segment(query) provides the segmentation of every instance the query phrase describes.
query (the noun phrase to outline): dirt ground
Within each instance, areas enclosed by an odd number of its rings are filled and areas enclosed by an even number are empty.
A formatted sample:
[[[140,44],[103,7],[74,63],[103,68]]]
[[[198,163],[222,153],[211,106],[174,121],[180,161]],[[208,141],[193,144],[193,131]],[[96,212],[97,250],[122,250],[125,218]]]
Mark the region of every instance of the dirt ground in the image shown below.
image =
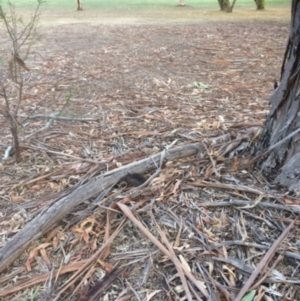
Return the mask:
[[[32,69],[24,75],[26,84],[19,115],[21,119],[30,114],[20,131],[23,161],[16,166],[13,156],[0,164],[0,177],[2,246],[44,208],[82,179],[96,170],[99,174],[150,156],[164,150],[249,128],[262,126],[269,109],[268,100],[273,90],[274,79],[280,80],[280,70],[288,33],[288,9],[282,9],[275,12],[245,19],[245,12],[237,11],[237,15],[228,15],[228,20],[219,12],[211,12],[212,16],[198,20],[196,11],[185,15],[175,11],[166,20],[164,12],[157,12],[156,19],[143,12],[124,12],[124,16],[106,11],[98,18],[96,11],[72,12],[69,17],[57,12],[51,20],[50,11],[46,11],[40,27],[41,39],[33,48],[25,63]],[[237,198],[252,201],[257,197],[246,191],[222,191],[198,186],[201,180],[216,182],[221,181],[211,169],[212,160],[194,156],[186,159],[169,162],[156,180],[136,199],[151,203],[154,216],[148,217],[146,210],[139,213],[140,220],[158,237],[154,220],[165,229],[170,242],[174,243],[182,230],[180,242],[175,251],[189,263],[195,276],[200,275],[210,282],[200,271],[199,262],[224,287],[230,287],[230,294],[235,295],[250,271],[240,273],[241,266],[237,267],[229,258],[242,262],[250,260],[256,264],[263,246],[272,244],[290,219],[288,213],[283,217],[280,210],[272,213],[254,208],[248,211],[225,207],[202,207],[202,203]],[[70,276],[65,274],[53,282],[44,280],[38,281],[40,275],[59,269],[64,257],[64,266],[81,263],[92,256],[105,240],[104,236],[106,208],[89,208],[90,201],[85,201],[61,221],[51,233],[46,233],[37,241],[6,271],[0,292],[1,300],[24,300],[38,292],[34,300],[53,300],[61,287],[67,283]],[[179,300],[184,294],[176,269],[130,222],[126,224],[111,245],[108,256],[93,263],[89,273],[81,276],[57,300],[78,300],[79,296],[87,296],[90,288],[97,286],[99,279],[114,266],[126,265],[129,269],[107,287],[96,300],[122,300],[120,293],[132,300]],[[271,188],[258,172],[246,171],[238,172],[231,166],[237,162],[229,159],[226,163],[217,162],[217,169],[222,171],[223,182],[230,177],[241,183],[264,191]],[[291,284],[285,285],[271,278],[273,292],[263,281],[257,292],[279,301],[283,294],[294,296],[296,288]],[[276,269],[280,275],[290,280],[300,273],[292,267],[297,266],[299,259],[294,256],[283,259]],[[1,114],[0,121],[2,130],[0,148],[2,155],[12,140],[4,119]],[[35,285],[23,286],[21,290],[8,291],[12,286],[16,288],[30,279],[36,279]],[[58,116],[49,127],[39,132],[55,112]],[[226,300],[224,290],[220,289],[214,300]],[[7,71],[4,58],[1,67],[1,78],[5,78]],[[111,225],[114,231],[122,218],[118,215]],[[8,48],[7,44],[1,46],[1,57],[5,57]],[[242,239],[254,243],[247,251]],[[291,252],[296,251],[286,243],[281,247]],[[210,156],[215,157],[215,148],[208,146]],[[275,194],[282,199],[284,193],[276,190]],[[274,199],[261,194],[263,200],[269,201]],[[224,242],[240,242],[231,247]],[[39,249],[38,245],[48,242],[47,246]],[[87,223],[91,226],[89,232],[85,227]],[[79,290],[71,296],[74,287]],[[204,240],[208,245],[200,247]]]

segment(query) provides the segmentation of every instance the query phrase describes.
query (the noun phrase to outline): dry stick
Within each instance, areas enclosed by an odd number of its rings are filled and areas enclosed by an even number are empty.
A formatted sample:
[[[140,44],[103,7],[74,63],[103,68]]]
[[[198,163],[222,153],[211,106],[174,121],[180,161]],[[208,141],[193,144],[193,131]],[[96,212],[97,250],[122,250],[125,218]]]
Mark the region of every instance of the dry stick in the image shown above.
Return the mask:
[[[269,246],[265,245],[261,245],[259,244],[242,241],[237,240],[233,241],[223,241],[220,243],[216,243],[212,245],[212,248],[216,248],[216,249],[220,248],[224,246],[235,246],[237,245],[250,247],[255,248],[262,250],[268,250],[269,248]],[[289,257],[298,260],[300,260],[300,254],[289,251],[285,251],[283,252],[286,257]],[[277,253],[282,253],[282,251],[277,251]]]
[[[5,106],[4,117],[9,121],[10,127],[10,131],[14,141],[15,153],[16,160],[17,164],[21,160],[20,153],[19,139],[18,132],[18,123],[14,115],[11,110],[10,105],[6,92],[6,89],[3,85],[2,90],[3,88],[3,93],[2,95],[5,101]]]
[[[207,155],[209,156],[213,169],[213,171],[217,177],[221,178],[221,176],[219,172],[217,170],[216,164],[211,155],[210,154],[205,142],[203,143],[205,150],[206,148]]]
[[[141,283],[141,286],[145,286],[143,285],[146,284],[149,276],[149,271],[153,263],[152,260],[151,256],[150,255],[147,263],[144,269],[143,270],[143,275],[144,273],[143,279]]]
[[[86,269],[97,259],[98,259],[101,254],[106,247],[107,245],[111,244],[111,243],[118,233],[119,233],[126,221],[124,220],[123,220],[115,231],[110,237],[101,247],[91,258],[87,260],[85,264],[79,269],[77,271],[68,281],[65,285],[64,284],[58,293],[57,294],[57,298],[71,286],[74,284],[77,279],[78,276]],[[79,286],[74,290],[73,294],[80,288]]]
[[[202,182],[195,182],[194,181],[193,186],[204,187],[208,188],[207,187],[224,189],[242,191],[252,193],[260,195],[263,194],[266,196],[267,196],[266,192],[246,186],[242,185],[229,184],[223,183],[216,183],[204,181],[200,181]]]
[[[116,301],[125,301],[131,298],[131,294],[129,294],[129,290],[130,291],[129,287],[124,288],[121,292],[120,292],[115,300]]]
[[[292,228],[297,220],[299,219],[300,215],[283,231],[283,232],[273,244],[271,248],[269,249],[260,262],[246,283],[242,288],[237,296],[234,301],[240,301],[247,292],[261,271],[269,262],[272,258],[280,244],[287,235],[288,233]]]
[[[246,163],[246,166],[248,166],[252,165],[258,161],[261,158],[266,155],[274,149],[279,146],[285,142],[290,139],[298,133],[300,132],[300,128],[299,128],[284,138],[268,148],[267,150],[260,154],[250,161],[251,162]],[[245,166],[244,164],[243,169]]]
[[[54,175],[57,174],[57,171],[53,171],[48,173],[47,173],[38,177],[33,179],[29,179],[29,180],[27,179],[18,183],[19,184],[15,184],[11,189],[12,190],[16,189],[19,186],[23,186],[35,183],[36,182],[49,178]]]
[[[18,117],[29,119],[44,119],[61,120],[72,121],[89,122],[98,121],[102,118],[84,118],[68,117],[64,116],[46,115],[38,115],[28,116],[21,114],[19,114]]]
[[[150,239],[160,250],[172,260],[172,256],[170,252],[151,234],[134,216],[130,209],[125,205],[119,202],[120,203],[117,203],[119,207],[128,218],[140,229],[142,233]],[[201,292],[207,299],[208,297],[208,293],[204,286],[196,279],[192,273],[190,273],[182,264],[182,268],[185,274],[194,284]]]
[[[50,276],[52,272],[51,271],[44,274],[40,275],[39,275],[19,285],[11,287],[8,288],[0,291],[0,297],[3,297],[16,292],[37,284],[45,282]],[[82,260],[82,261],[69,264],[63,267],[61,267],[56,271],[54,271],[53,276],[57,277],[64,274],[77,271],[80,269],[86,264],[87,260]]]
[[[73,291],[68,294],[68,296],[64,297],[64,301],[72,300],[72,298],[76,293],[79,288],[83,288],[88,283],[89,285],[92,279],[92,276],[95,270],[95,266],[97,263],[95,259],[95,263],[90,264],[89,266],[81,275],[74,279],[74,281],[78,280],[77,284],[76,282],[76,287]],[[83,274],[84,272],[84,276]],[[107,274],[106,275],[107,277]]]
[[[137,299],[138,301],[142,301],[141,300],[138,295],[135,288],[132,287],[128,281],[126,281],[126,284],[133,293]]]
[[[180,218],[179,227],[177,235],[174,243],[174,247],[179,247],[180,243],[180,237],[182,232],[183,224],[183,220],[184,219]]]
[[[262,277],[252,286],[250,290],[252,290],[256,288],[262,283],[264,282],[267,277],[271,274],[271,272],[275,270],[275,268],[280,261],[284,259],[284,256],[281,254],[280,254],[274,263]],[[265,270],[267,266],[265,266],[264,269]],[[263,270],[262,272],[264,272]]]
[[[32,145],[30,146],[25,144],[21,144],[22,147],[27,148],[38,150],[41,150],[47,152],[45,153],[56,154],[54,155],[70,158],[75,159],[79,161],[91,163],[98,164],[104,163],[103,162],[95,160],[83,158],[72,155],[66,153],[53,151],[48,149],[44,147],[32,146]]]
[[[39,133],[49,128],[50,128],[51,124],[52,126],[53,120],[54,119],[50,119],[45,126],[39,129],[33,133],[30,134],[24,137],[26,138],[23,140],[27,140],[33,137],[34,136],[35,136]]]
[[[191,283],[188,283],[188,286],[190,290],[191,290],[194,295],[194,297],[195,297],[197,301],[203,301],[203,299],[199,297],[197,291],[196,291]]]
[[[232,295],[228,289],[228,286],[223,285],[221,284],[215,279],[213,277],[206,269],[202,268],[199,262],[196,263],[196,264],[200,272],[201,270],[204,279],[204,277],[203,273],[204,273],[206,274],[208,279],[210,279],[206,281],[210,281],[213,287],[213,289],[212,290],[210,286],[210,293],[212,298],[210,299],[214,300],[217,300],[216,294],[217,292],[217,287],[222,292],[226,299],[227,300],[231,300],[233,299]],[[203,269],[203,272],[202,271]],[[222,275],[222,272],[221,273]],[[213,299],[214,298],[216,299]]]
[[[119,179],[126,175],[129,172],[145,173],[156,167],[160,162],[163,152],[158,154],[122,167],[90,180],[87,184],[82,185],[68,195],[60,199],[50,207],[46,207],[43,211],[32,220],[8,242],[4,246],[0,251],[0,272],[6,269],[15,259],[19,257],[22,252],[27,249],[31,242],[39,237],[44,233],[50,230],[52,226],[77,206],[86,200],[98,194],[115,183]],[[191,145],[180,147],[169,151],[166,155],[166,160],[173,160],[196,154],[203,149],[202,143],[197,143]]]
[[[171,258],[170,258],[173,262],[177,270],[182,283],[182,285],[185,291],[186,296],[188,300],[188,301],[192,301],[192,297],[186,280],[184,274],[183,270],[183,266],[178,259],[173,249],[173,248],[167,239],[165,234],[159,226],[156,221],[153,215],[151,213],[151,217],[156,226],[161,237],[163,242],[165,243],[169,251]]]
[[[98,282],[94,283],[92,287],[86,295],[81,297],[80,299],[76,299],[76,300],[81,301],[88,301],[101,300],[102,298],[99,299],[100,295],[106,290],[108,289],[108,288],[119,275],[123,273],[125,269],[125,267],[121,267],[119,268],[115,267],[100,280]]]
[[[231,200],[233,201],[229,201],[213,202],[215,203],[210,202],[200,203],[202,204],[198,207],[218,207],[225,206],[223,207],[230,206],[247,206],[249,203],[249,201],[239,200]],[[257,207],[272,208],[280,210],[283,210],[291,212],[298,214],[300,214],[300,208],[299,206],[287,205],[283,205],[275,204],[267,202],[261,202],[256,205]]]

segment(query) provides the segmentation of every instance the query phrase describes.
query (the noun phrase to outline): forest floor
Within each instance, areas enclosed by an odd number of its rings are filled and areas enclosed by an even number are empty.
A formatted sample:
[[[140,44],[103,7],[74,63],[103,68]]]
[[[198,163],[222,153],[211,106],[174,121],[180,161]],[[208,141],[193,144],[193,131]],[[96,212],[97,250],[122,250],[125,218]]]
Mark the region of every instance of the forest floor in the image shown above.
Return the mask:
[[[0,231],[2,247],[43,210],[51,206],[75,186],[80,187],[94,177],[160,153],[197,142],[202,144],[205,151],[164,162],[158,174],[143,188],[115,186],[99,199],[97,195],[82,202],[32,244],[1,276],[0,300],[177,300],[190,294],[199,300],[231,300],[245,284],[263,257],[294,218],[298,200],[269,184],[254,166],[243,167],[249,160],[248,148],[255,144],[269,109],[268,101],[273,90],[274,79],[280,80],[280,70],[289,30],[288,24],[289,8],[273,14],[269,12],[234,15],[211,12],[215,17],[199,19],[193,9],[193,18],[178,12],[176,18],[156,10],[156,18],[149,14],[147,20],[143,12],[126,12],[115,17],[116,13],[106,12],[99,16],[95,11],[72,12],[71,16],[46,11],[40,27],[41,38],[25,61],[32,71],[24,73],[25,85],[19,115],[20,123],[28,116],[20,129],[22,163],[16,164],[13,156],[0,163]],[[287,239],[274,249],[268,268],[260,273],[251,286],[259,300],[296,300],[299,278],[299,230],[294,226]],[[3,155],[12,141],[5,118],[0,115],[1,130],[0,151]],[[134,207],[134,218],[127,214],[116,204],[120,201]],[[1,65],[1,80],[8,76],[4,58]],[[15,88],[12,84],[9,96],[14,107]],[[6,43],[0,50],[3,59],[9,47]],[[158,250],[160,242],[170,251],[166,252]],[[156,170],[148,171],[143,176],[148,179]],[[145,228],[144,232],[137,226],[137,221]],[[220,142],[217,137],[228,137]],[[69,280],[78,269],[73,281]],[[155,238],[149,239],[151,231]],[[181,273],[192,275],[186,278]]]

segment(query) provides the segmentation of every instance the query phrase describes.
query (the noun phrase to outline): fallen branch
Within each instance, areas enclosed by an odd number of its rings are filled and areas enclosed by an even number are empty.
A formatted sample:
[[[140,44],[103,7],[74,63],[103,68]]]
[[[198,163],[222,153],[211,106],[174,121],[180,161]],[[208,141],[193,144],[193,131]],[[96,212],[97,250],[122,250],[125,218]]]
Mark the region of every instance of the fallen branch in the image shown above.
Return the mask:
[[[15,259],[19,257],[22,252],[27,249],[31,242],[50,230],[52,226],[60,220],[77,206],[92,197],[100,193],[107,188],[119,181],[122,177],[131,172],[146,173],[160,165],[161,153],[158,154],[123,167],[114,170],[90,180],[88,183],[79,187],[68,195],[60,199],[50,207],[46,208],[30,222],[8,242],[4,246],[0,251],[0,272],[6,269]],[[172,160],[196,154],[202,147],[201,143],[197,143],[191,145],[180,147],[169,151],[166,155],[166,160]]]

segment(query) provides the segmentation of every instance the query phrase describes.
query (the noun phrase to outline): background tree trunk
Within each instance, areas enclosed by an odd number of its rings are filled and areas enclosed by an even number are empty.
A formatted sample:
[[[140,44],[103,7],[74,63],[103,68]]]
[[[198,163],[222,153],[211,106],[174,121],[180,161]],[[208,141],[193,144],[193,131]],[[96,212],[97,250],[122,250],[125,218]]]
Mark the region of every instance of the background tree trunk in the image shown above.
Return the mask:
[[[229,6],[229,0],[218,0],[218,1],[220,8],[221,11],[227,11],[227,9]]]
[[[235,5],[236,0],[233,0],[232,4],[230,6],[230,1],[228,0],[229,6],[228,4],[227,11],[228,13],[232,13],[234,5]]]
[[[225,11],[231,13],[233,10],[233,8],[235,4],[236,0],[233,0],[232,4],[230,4],[230,0],[218,0],[218,1],[220,8],[221,11]]]
[[[281,72],[281,81],[279,86],[275,90],[270,100],[271,108],[266,120],[264,129],[256,150],[258,154],[282,140],[290,134],[294,133],[293,137],[282,143],[273,150],[265,157],[263,157],[263,161],[258,162],[263,174],[274,180],[274,183],[287,187],[290,191],[294,191],[300,193],[300,123],[300,37],[300,0],[292,0],[292,14],[289,38],[284,56]]]
[[[265,8],[265,1],[263,0],[254,0],[254,1],[256,4],[257,10],[264,10]]]
[[[77,11],[82,11],[83,9],[82,5],[80,0],[76,0],[77,6]]]

